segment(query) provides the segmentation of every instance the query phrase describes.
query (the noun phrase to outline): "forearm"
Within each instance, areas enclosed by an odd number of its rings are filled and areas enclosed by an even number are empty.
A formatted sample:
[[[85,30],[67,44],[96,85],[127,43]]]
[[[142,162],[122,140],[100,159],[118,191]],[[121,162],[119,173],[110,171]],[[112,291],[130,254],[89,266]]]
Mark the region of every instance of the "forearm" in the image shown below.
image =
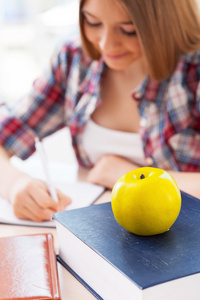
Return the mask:
[[[139,166],[131,162],[124,158],[114,155],[106,155],[99,159],[99,160],[95,165],[89,172],[87,178],[88,181],[97,184],[104,186],[107,188],[112,189],[117,180],[123,175],[139,167]]]
[[[200,199],[200,173],[196,173],[190,172],[191,173],[186,172],[182,172],[168,171],[170,173],[177,183],[180,189],[181,190]]]
[[[10,191],[13,184],[19,177],[20,176],[25,176],[23,177],[27,176],[21,172],[13,167],[10,163],[9,160],[10,159],[9,155],[6,151],[1,145],[0,147],[0,167],[1,165],[0,172],[0,196],[1,194],[4,198],[9,199],[9,191]]]
[[[119,177],[130,171],[140,167],[140,166],[132,163],[124,158],[113,155],[106,155],[102,157],[90,171],[87,178],[88,181],[105,186],[111,189],[116,181],[120,178]],[[182,172],[168,171],[176,181],[180,189],[181,190],[194,196],[200,199],[200,173],[192,173]]]

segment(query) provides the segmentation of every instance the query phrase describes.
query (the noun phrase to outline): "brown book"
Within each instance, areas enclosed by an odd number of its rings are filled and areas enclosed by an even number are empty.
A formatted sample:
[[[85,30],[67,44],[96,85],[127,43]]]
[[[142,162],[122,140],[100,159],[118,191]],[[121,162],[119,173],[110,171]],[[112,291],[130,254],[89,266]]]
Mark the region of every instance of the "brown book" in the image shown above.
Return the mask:
[[[52,234],[47,234],[25,235],[0,238],[0,300],[6,300],[10,299],[14,300],[39,299],[45,300],[49,299],[53,299],[57,300],[61,299],[58,278],[57,266]]]

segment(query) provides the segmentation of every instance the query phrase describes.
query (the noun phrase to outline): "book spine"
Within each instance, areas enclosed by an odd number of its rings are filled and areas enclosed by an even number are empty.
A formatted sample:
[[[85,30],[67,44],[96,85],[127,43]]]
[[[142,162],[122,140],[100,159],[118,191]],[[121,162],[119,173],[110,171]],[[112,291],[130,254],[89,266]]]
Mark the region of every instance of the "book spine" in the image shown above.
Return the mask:
[[[51,278],[51,284],[52,296],[54,300],[61,300],[60,295],[60,291],[59,287],[58,276],[56,256],[54,250],[54,243],[52,234],[47,234],[47,244],[48,250],[47,248],[49,255],[49,263]]]

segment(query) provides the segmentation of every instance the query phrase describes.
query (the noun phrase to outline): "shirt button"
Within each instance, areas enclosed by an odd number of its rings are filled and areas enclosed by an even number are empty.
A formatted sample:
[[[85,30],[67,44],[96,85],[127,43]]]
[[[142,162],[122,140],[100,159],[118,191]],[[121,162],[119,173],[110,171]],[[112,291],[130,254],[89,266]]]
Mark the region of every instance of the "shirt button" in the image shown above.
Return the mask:
[[[147,157],[145,160],[145,161],[147,165],[148,166],[154,165],[153,164],[154,162],[152,158],[151,157]]]
[[[142,98],[142,94],[140,92],[136,92],[134,95],[134,97],[137,101],[138,100]]]

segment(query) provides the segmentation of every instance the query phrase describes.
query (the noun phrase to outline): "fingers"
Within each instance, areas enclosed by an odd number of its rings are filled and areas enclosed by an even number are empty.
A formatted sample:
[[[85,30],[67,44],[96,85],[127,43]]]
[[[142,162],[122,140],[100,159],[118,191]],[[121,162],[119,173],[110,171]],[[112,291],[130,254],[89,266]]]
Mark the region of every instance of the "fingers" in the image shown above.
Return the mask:
[[[52,215],[58,211],[62,211],[71,203],[71,199],[62,193],[58,190],[56,191],[59,199],[58,203],[53,200],[49,194],[48,190],[45,183],[39,180],[34,179],[26,183],[23,188],[19,189],[13,194],[11,202],[13,203],[13,207],[14,213],[17,217],[23,219],[27,219],[39,222],[46,220],[50,220]]]
[[[55,210],[53,210],[49,208],[41,208],[41,207],[37,205],[36,201],[29,196],[25,195],[23,198],[23,196],[16,198],[13,204],[13,207],[14,213],[18,218],[25,219],[34,220],[32,221],[40,222],[46,220],[50,220],[52,215],[55,213]]]
[[[38,181],[31,182],[27,188],[28,194],[36,203],[39,207],[44,209],[49,208],[53,210],[54,210],[54,212],[58,211],[58,203],[54,201],[52,197],[49,194],[49,192],[45,183],[41,181],[38,180]]]
[[[66,207],[70,204],[71,204],[72,200],[67,196],[60,191],[58,190],[56,190],[59,200],[58,207],[58,211],[62,211],[65,210]]]
[[[71,199],[57,189],[56,190],[59,202],[57,203],[49,194],[49,192],[45,183],[44,182],[40,182],[40,184],[36,186],[32,185],[30,187],[29,192],[31,196],[37,203],[41,208],[49,208],[55,211],[61,211],[65,209],[67,205],[68,205],[71,203]]]

